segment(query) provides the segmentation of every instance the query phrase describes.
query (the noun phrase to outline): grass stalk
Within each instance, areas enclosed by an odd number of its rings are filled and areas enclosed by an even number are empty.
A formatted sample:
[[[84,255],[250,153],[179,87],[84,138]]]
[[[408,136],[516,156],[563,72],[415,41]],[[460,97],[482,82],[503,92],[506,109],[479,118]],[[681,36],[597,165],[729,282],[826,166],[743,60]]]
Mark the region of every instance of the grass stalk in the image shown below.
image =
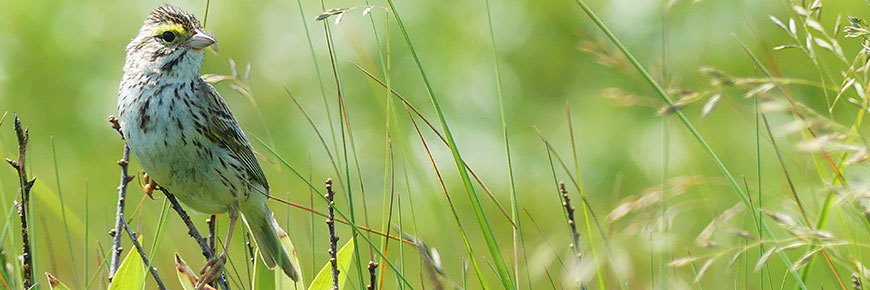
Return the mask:
[[[72,245],[71,238],[65,210],[65,203],[63,198],[61,182],[57,154],[53,135],[50,139],[54,166],[54,170],[56,175],[57,189],[58,196],[61,207],[61,214],[70,257],[73,265],[72,266],[74,276],[74,283],[83,287],[83,286],[79,280],[78,265],[76,261]]]
[[[511,290],[517,287],[510,278],[512,276],[505,263],[491,227],[483,210],[479,199],[473,186],[452,134],[450,131],[443,113],[433,89],[424,70],[420,59],[411,41],[408,33],[392,0],[388,0],[389,7],[392,12],[395,19],[423,79],[430,100],[437,114],[455,162],[458,169],[476,217],[493,260],[497,269],[503,285],[505,289]]]
[[[462,224],[454,204],[449,194],[440,172],[429,149],[428,145],[425,141],[419,128],[410,113],[408,112],[411,121],[427,153],[430,162],[434,170],[440,186],[441,191],[443,192],[450,208],[455,222],[456,222],[468,254],[475,272],[483,289],[490,289],[483,275],[478,262],[476,258],[472,247],[467,236],[465,229]]]
[[[362,229],[353,222],[349,222],[348,224],[351,228],[355,237],[361,237],[375,252],[378,256],[384,260],[387,264],[397,275],[401,281],[410,287],[410,289],[414,289],[413,285],[409,282],[405,276],[401,274],[399,270],[383,253],[376,245],[374,242],[365,235],[361,234]],[[314,186],[310,180],[306,178],[293,166],[286,160],[277,153],[274,149],[270,147],[260,139],[256,137],[256,140],[269,151],[272,155],[276,157],[283,166],[289,169],[292,173],[320,196],[322,200],[326,200],[326,199],[318,188]],[[348,221],[352,221],[347,214],[338,208],[334,208],[335,213],[341,218]],[[269,198],[275,199],[273,196]],[[336,220],[340,221],[338,218]]]
[[[674,103],[667,92],[660,86],[650,74],[592,10],[584,0],[574,0],[593,22],[622,53],[643,77],[653,88],[662,101],[673,108]],[[736,180],[706,140],[694,126],[688,118],[681,110],[678,109],[673,112],[712,159],[725,177],[739,199],[752,211],[752,215],[756,223],[758,223],[756,208],[752,207],[746,194],[739,185]],[[794,277],[801,289],[807,290],[804,282],[793,268],[793,264],[788,256],[781,252],[777,254],[789,268],[788,272]],[[766,224],[760,224],[761,228],[770,236],[774,239],[775,235]]]
[[[509,137],[504,104],[504,97],[501,74],[499,63],[497,47],[495,41],[495,33],[493,25],[491,4],[489,0],[484,0],[487,16],[487,20],[490,36],[490,40],[497,93],[502,129],[503,140],[505,153],[510,194],[511,218],[516,226],[512,228],[513,259],[514,265],[514,285],[520,285],[520,260],[519,255],[522,251],[523,259],[526,260],[525,242],[522,237],[521,233],[522,229],[519,217],[519,208],[517,196],[516,185],[512,162]],[[528,267],[525,267],[529,290],[532,289]]]
[[[14,119],[14,129],[17,136],[18,144],[18,151],[17,160],[6,158],[6,161],[17,171],[19,183],[19,187],[20,203],[15,201],[21,223],[22,247],[22,282],[24,289],[30,289],[33,287],[38,287],[38,277],[35,273],[35,264],[33,258],[35,254],[35,239],[32,221],[32,209],[30,201],[31,194],[31,190],[37,178],[28,179],[26,164],[26,158],[27,148],[29,141],[29,128],[23,128],[20,120],[15,114]]]
[[[593,261],[596,271],[595,271],[599,289],[606,289],[602,272],[599,266],[599,261],[593,235],[592,234],[592,226],[590,222],[590,206],[588,205],[586,196],[582,184],[582,179],[580,169],[580,164],[578,156],[573,127],[573,121],[569,105],[566,101],[566,110],[569,132],[569,136],[571,144],[573,158],[575,169],[574,173],[576,176],[578,192],[581,198],[584,220],[587,232],[587,239],[593,259]],[[580,253],[579,244],[575,243],[578,253]],[[598,223],[597,218],[596,220],[596,226]],[[602,237],[605,237],[602,231]]]

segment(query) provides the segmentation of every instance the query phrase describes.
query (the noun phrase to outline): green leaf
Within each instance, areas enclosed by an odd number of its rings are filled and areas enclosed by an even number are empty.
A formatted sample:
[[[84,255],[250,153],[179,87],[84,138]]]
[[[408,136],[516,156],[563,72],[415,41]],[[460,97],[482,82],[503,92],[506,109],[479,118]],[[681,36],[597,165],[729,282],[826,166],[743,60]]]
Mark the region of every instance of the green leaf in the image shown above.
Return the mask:
[[[301,271],[300,262],[295,247],[290,238],[284,231],[279,229],[278,233],[284,249],[290,254],[291,261],[294,263],[299,279],[295,282],[283,273],[283,271],[273,271],[275,276],[276,286],[274,289],[291,289],[295,290],[300,289],[305,289],[303,276]]]
[[[49,282],[49,286],[51,290],[69,290],[70,288],[68,287],[54,276],[47,272],[45,273]]]
[[[353,258],[354,239],[352,237],[338,252],[336,256],[337,264],[340,271],[338,279],[339,283],[339,289],[343,289],[345,284],[350,263],[352,262]],[[333,288],[332,279],[332,266],[328,261],[325,266],[320,270],[312,282],[308,290],[320,290],[331,289]]]
[[[254,272],[252,286],[253,290],[275,289],[275,276],[274,271],[267,267],[259,256],[259,250],[254,252],[255,261]]]
[[[122,262],[118,270],[115,274],[109,287],[109,290],[116,290],[144,289],[145,284],[146,272],[145,265],[139,253],[134,250],[129,250],[128,253]],[[141,244],[141,235],[139,238]]]
[[[177,277],[181,285],[183,290],[195,290],[195,285],[198,279],[191,268],[187,264],[179,255],[178,253],[175,253],[175,257],[176,271]]]

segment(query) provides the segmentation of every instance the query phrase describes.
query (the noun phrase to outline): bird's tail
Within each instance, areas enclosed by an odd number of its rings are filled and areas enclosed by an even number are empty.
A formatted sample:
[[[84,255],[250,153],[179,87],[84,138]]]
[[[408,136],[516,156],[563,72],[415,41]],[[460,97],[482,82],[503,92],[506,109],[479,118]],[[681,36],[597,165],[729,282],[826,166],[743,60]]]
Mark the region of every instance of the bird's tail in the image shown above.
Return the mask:
[[[255,203],[251,204],[242,204],[240,208],[243,218],[258,247],[261,257],[266,265],[272,270],[276,265],[280,267],[284,273],[294,281],[298,280],[297,272],[288,252],[282,245],[280,239],[280,235],[286,235],[274,219],[270,210],[262,203]]]

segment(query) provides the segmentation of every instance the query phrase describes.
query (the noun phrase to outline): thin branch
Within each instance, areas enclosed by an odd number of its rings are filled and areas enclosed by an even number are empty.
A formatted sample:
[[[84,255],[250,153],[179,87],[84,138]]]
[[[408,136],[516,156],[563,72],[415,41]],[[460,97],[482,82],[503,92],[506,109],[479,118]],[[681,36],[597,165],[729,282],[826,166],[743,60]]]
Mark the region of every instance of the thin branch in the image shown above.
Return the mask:
[[[116,221],[113,229],[109,233],[112,238],[112,245],[111,260],[109,270],[109,282],[111,282],[122,261],[120,257],[123,250],[121,246],[121,235],[119,233],[122,229],[122,219],[124,211],[127,186],[132,179],[128,174],[128,163],[130,154],[130,150],[125,141],[123,149],[123,157],[117,162],[121,168],[120,182],[118,188],[118,203],[116,213]],[[107,120],[112,124],[112,128],[119,132],[123,141],[123,135],[117,118],[111,115]]]
[[[211,215],[206,221],[208,225],[209,235],[207,239],[209,248],[213,254],[214,252],[215,254],[216,236],[215,234],[216,230],[216,220],[217,216],[215,215]],[[208,284],[213,287],[215,287],[216,286],[214,281]]]
[[[24,289],[30,289],[34,284],[34,271],[31,250],[31,244],[28,227],[28,216],[27,211],[29,207],[30,195],[31,190],[36,178],[28,179],[25,166],[26,149],[29,139],[29,128],[22,128],[20,120],[15,113],[14,118],[14,129],[16,133],[18,141],[18,160],[5,159],[12,167],[16,169],[19,177],[19,183],[20,203],[16,201],[15,203],[21,222],[22,246],[22,261],[23,283]]]
[[[131,239],[134,246],[142,259],[144,264],[148,267],[150,272],[152,276],[155,280],[158,285],[158,288],[162,290],[166,290],[167,288],[158,274],[156,268],[152,266],[151,262],[149,261],[148,257],[140,243],[139,243],[135,233],[130,229],[129,225],[126,221],[122,214],[119,218],[124,229],[128,234]],[[121,235],[116,234],[117,237]]]
[[[368,262],[368,268],[370,276],[370,284],[365,288],[368,290],[373,290],[375,289],[376,277],[376,270],[379,264],[373,261]]]
[[[332,179],[327,179],[325,183],[327,192],[325,196],[328,200],[328,216],[326,222],[329,228],[330,244],[329,254],[330,256],[330,263],[332,267],[333,285],[333,290],[339,290],[339,281],[338,276],[340,271],[337,264],[337,243],[339,239],[335,234],[334,219],[334,197],[335,193],[332,189]]]
[[[560,194],[563,200],[562,204],[565,209],[567,213],[567,222],[571,230],[572,234],[572,243],[570,246],[577,258],[578,262],[580,262],[582,257],[579,247],[579,234],[577,230],[574,215],[575,208],[571,204],[570,198],[567,190],[565,186],[564,182],[559,182],[559,188]]]
[[[391,234],[389,235],[385,232],[373,229],[365,226],[357,225],[352,225],[348,220],[340,218],[334,218],[337,222],[355,227],[359,230],[385,237],[395,240],[399,241],[408,245],[414,245],[413,241],[407,240]],[[275,201],[292,207],[297,208],[316,215],[323,217],[328,217],[328,214],[313,209],[299,204],[278,198],[272,195],[267,198]]]

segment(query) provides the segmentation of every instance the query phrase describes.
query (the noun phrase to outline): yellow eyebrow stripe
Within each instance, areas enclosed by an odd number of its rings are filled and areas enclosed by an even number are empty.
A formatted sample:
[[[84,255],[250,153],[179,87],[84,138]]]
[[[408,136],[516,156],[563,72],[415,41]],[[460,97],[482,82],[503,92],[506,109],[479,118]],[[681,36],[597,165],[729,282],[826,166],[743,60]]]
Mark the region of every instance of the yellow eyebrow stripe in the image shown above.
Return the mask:
[[[169,31],[173,32],[177,35],[182,36],[189,36],[190,32],[186,31],[183,26],[179,24],[172,23],[170,24],[165,24],[157,27],[155,31],[157,32],[156,34],[158,35],[164,32]]]

